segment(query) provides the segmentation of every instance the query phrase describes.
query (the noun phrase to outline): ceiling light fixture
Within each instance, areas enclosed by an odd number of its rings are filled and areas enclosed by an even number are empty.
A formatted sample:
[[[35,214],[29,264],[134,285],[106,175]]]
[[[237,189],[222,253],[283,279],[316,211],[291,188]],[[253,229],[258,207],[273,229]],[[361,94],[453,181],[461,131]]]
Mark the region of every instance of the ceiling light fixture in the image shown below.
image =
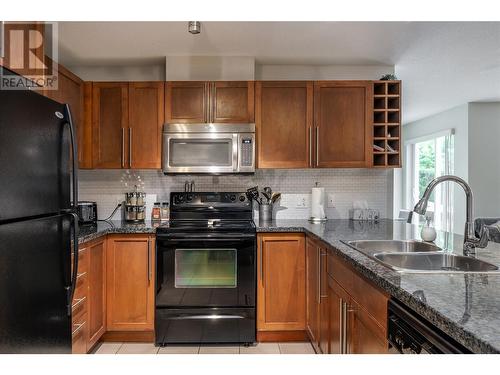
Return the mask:
[[[189,33],[193,34],[197,34],[201,33],[201,23],[198,21],[189,21],[188,24],[188,29]]]

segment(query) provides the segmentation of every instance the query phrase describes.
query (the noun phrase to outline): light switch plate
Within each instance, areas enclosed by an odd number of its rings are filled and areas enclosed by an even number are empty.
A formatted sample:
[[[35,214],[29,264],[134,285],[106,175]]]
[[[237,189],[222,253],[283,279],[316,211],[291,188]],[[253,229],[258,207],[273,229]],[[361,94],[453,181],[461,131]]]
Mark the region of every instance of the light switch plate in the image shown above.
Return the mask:
[[[310,206],[310,196],[307,194],[301,194],[296,196],[296,208],[309,208]]]
[[[329,193],[327,196],[327,207],[330,208],[336,207],[335,206],[335,197],[333,193]]]

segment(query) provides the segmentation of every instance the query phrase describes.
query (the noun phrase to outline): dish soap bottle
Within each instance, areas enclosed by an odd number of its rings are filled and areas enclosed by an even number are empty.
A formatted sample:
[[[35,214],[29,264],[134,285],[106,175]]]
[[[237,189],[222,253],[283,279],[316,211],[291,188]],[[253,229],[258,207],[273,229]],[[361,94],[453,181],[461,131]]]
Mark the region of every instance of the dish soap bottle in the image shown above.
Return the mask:
[[[437,236],[435,228],[431,226],[431,219],[430,217],[426,217],[426,222],[424,226],[422,227],[421,232],[421,239],[424,241],[429,242],[433,242],[436,238]]]

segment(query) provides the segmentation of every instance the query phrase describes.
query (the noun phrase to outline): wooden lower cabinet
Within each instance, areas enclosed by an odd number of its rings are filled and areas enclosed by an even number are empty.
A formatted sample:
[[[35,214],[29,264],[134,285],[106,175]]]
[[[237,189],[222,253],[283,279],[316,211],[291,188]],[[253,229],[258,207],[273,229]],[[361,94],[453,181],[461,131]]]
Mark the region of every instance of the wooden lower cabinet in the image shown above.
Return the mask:
[[[387,331],[387,310],[388,296],[352,269],[335,255],[328,254],[327,274],[328,282],[327,286],[329,319],[328,327],[329,335],[328,341],[329,353],[336,354],[382,354],[388,352]]]
[[[107,331],[152,331],[154,327],[154,274],[155,242],[154,237],[147,235],[109,235],[107,244],[106,256]]]
[[[105,251],[106,245],[106,241],[102,239],[88,246],[87,250],[89,259],[89,279],[88,302],[88,349],[92,348],[98,341],[106,331],[106,255]]]
[[[326,248],[320,243],[309,238],[306,239],[306,267],[307,303],[307,331],[310,340],[317,352],[328,353],[328,316],[329,312],[328,307],[328,303],[326,261]]]
[[[89,266],[88,247],[80,247],[78,254],[78,263],[76,285],[72,305],[72,354],[85,354],[87,350],[88,322],[88,270]]]
[[[258,269],[257,288],[257,329],[259,333],[268,332],[290,332],[305,331],[306,324],[305,239],[304,235],[299,233],[264,233],[258,235],[258,248],[257,265]]]

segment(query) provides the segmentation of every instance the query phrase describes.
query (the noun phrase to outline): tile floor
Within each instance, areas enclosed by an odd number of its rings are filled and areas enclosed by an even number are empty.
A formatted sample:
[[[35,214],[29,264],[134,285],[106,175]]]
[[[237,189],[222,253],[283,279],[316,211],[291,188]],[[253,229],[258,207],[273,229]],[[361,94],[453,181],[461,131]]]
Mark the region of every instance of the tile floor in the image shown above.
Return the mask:
[[[259,343],[255,346],[247,347],[234,345],[220,346],[197,346],[176,346],[156,347],[151,343],[120,343],[106,342],[100,344],[94,351],[95,354],[314,354],[314,350],[309,342],[271,343]]]

